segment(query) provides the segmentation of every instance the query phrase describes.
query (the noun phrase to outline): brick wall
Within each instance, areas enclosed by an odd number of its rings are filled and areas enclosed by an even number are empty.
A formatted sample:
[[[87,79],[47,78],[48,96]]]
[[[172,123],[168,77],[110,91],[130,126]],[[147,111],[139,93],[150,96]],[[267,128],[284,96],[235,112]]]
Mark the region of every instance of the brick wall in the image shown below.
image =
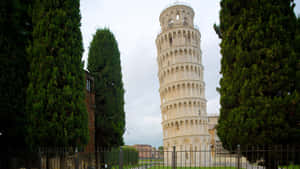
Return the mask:
[[[88,113],[88,124],[90,139],[88,144],[85,148],[85,152],[89,152],[87,153],[94,152],[95,150],[95,138],[94,140],[95,134],[95,116],[94,118],[95,112],[95,102],[94,83],[94,79],[86,70],[85,72],[85,89],[86,95],[85,100]]]

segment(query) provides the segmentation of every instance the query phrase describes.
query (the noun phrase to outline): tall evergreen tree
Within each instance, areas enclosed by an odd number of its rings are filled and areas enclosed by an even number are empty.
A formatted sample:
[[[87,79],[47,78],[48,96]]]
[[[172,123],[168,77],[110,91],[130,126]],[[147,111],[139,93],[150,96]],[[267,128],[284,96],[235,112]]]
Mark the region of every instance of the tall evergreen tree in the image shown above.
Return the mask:
[[[113,34],[107,29],[98,29],[93,37],[90,47],[88,57],[88,69],[90,73],[94,76],[95,90],[96,118],[95,122],[96,122],[95,142],[97,147],[110,147],[119,146],[124,144],[122,136],[125,130],[124,96],[124,91],[123,87],[121,70],[120,59],[120,53],[118,47],[117,42]]]
[[[27,112],[27,124],[26,128],[28,133],[26,139],[29,144],[33,146],[80,146],[87,143],[89,137],[88,130],[88,116],[85,104],[85,92],[84,88],[85,84],[83,66],[81,59],[83,50],[82,41],[82,37],[80,29],[80,21],[81,19],[79,7],[79,0],[66,0],[62,1],[52,0],[43,1],[35,0],[34,1],[31,13],[33,27],[32,42],[27,49],[30,63],[29,82],[29,86],[27,90],[26,110]]]
[[[293,0],[253,0],[249,1],[231,0],[221,0],[220,26],[215,28],[222,39],[221,46],[221,52],[222,56],[221,65],[221,71],[222,77],[220,81],[221,108],[218,128],[218,134],[225,148],[230,150],[235,149],[237,144],[241,144],[242,149],[247,147],[245,146],[275,144],[294,144],[299,143],[300,137],[299,116],[300,110],[299,75],[300,61],[295,48],[297,45],[295,40],[297,29],[296,18],[293,11],[294,5]],[[249,160],[254,161],[263,155],[245,154]],[[263,156],[265,158],[274,158],[270,157]]]
[[[3,162],[7,162],[14,157],[20,156],[20,149],[24,149],[26,148],[24,136],[25,136],[24,126],[25,110],[25,97],[28,80],[27,79],[28,63],[26,59],[26,48],[30,40],[31,32],[30,18],[28,15],[27,10],[30,5],[30,0],[12,0],[10,1],[1,1],[0,4],[0,47],[1,51],[0,56],[0,64],[1,62],[0,71],[1,75],[0,82],[0,134],[0,158]],[[10,168],[7,165],[2,163],[1,166],[5,168]]]

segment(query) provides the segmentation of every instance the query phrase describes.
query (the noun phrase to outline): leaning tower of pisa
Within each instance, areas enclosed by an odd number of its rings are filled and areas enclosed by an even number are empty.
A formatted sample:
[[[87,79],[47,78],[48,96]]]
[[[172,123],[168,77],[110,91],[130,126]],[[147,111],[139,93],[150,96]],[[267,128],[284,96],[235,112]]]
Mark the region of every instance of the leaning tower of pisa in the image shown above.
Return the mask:
[[[159,73],[158,73],[160,85],[161,110],[163,134],[163,142],[165,151],[172,151],[175,145],[176,151],[186,151],[177,154],[177,165],[185,165],[200,166],[205,163],[205,159],[208,159],[209,153],[201,153],[196,151],[209,151],[209,145],[208,122],[206,109],[205,88],[205,84],[203,80],[203,74],[202,55],[200,47],[200,32],[194,25],[193,21],[194,17],[194,11],[190,6],[182,4],[175,4],[163,10],[159,17],[161,30],[156,39],[157,53],[157,60],[159,67]],[[170,165],[171,160],[170,154],[165,157],[165,164]]]

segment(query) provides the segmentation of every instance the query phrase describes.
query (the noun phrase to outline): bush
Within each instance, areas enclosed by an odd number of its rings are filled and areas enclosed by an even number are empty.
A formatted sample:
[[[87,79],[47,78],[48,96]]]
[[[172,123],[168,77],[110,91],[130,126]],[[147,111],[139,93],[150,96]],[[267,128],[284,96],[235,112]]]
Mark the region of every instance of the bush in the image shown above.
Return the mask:
[[[123,149],[123,153],[124,157],[123,155],[124,159],[123,157],[124,160],[123,161],[124,165],[134,165],[138,164],[139,156],[138,157],[138,152],[135,148],[124,146],[126,147],[121,148]]]
[[[123,165],[137,165],[138,163],[139,158],[138,155],[138,151],[134,148],[126,146],[124,146],[123,148],[122,146],[123,158]],[[104,151],[103,155],[104,159],[104,163],[109,165],[110,166],[119,165],[120,150],[119,148],[115,148],[110,151]]]

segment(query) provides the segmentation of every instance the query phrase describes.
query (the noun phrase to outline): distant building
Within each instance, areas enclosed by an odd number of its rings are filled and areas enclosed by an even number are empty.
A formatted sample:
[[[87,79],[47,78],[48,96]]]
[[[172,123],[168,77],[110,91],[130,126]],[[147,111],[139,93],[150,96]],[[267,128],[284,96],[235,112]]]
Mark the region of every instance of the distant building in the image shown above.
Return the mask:
[[[142,159],[152,158],[152,152],[151,154],[152,150],[152,146],[151,145],[143,144],[137,144],[130,146],[134,148],[139,152],[139,158]]]
[[[131,146],[129,146],[135,148],[139,153],[139,158],[142,159],[155,159],[162,158],[162,153],[158,152],[160,151],[155,149],[157,148],[150,146],[152,145],[144,144],[136,144]]]
[[[228,151],[224,149],[222,145],[222,143],[219,138],[217,134],[217,130],[216,128],[218,123],[219,117],[219,115],[215,114],[213,115],[209,115],[208,118],[208,129],[210,136],[210,141],[212,154],[214,155],[214,151],[215,152],[219,153],[226,152]]]
[[[216,126],[218,123],[219,115],[208,115],[208,129],[210,136],[210,143],[213,147],[219,140],[219,139],[217,135]]]
[[[208,131],[210,135],[210,141],[212,156],[216,155],[214,153],[216,150],[217,145],[220,141],[217,135],[217,132],[216,127],[218,123],[218,120],[219,116],[217,115],[209,115],[208,118]]]

